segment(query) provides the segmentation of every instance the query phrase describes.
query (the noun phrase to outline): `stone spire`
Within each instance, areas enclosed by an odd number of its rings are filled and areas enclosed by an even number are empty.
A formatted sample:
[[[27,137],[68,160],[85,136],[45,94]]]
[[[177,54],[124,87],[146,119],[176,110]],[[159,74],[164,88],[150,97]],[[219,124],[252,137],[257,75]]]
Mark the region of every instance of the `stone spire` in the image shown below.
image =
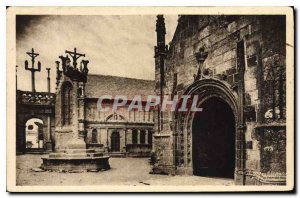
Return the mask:
[[[156,92],[160,95],[161,101],[164,94],[165,76],[165,63],[166,55],[168,48],[166,44],[165,46],[165,39],[166,31],[164,19],[163,15],[157,15],[156,26],[157,40],[157,44],[154,49],[155,53],[155,73],[158,78],[156,78],[156,81],[159,82],[159,91],[157,88]],[[161,132],[163,129],[163,115],[160,110],[161,104],[159,104],[158,109],[158,117],[159,123],[158,132]]]
[[[166,31],[164,19],[163,15],[157,15],[156,25],[157,39],[157,44],[158,52],[162,52],[161,53],[165,52],[166,48],[165,43],[165,39]]]

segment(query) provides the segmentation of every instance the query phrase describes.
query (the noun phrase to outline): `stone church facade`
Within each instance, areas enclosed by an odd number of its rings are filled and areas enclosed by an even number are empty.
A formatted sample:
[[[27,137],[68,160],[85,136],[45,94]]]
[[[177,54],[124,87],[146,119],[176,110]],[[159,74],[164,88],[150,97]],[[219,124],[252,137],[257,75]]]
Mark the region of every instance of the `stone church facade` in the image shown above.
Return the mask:
[[[285,119],[286,105],[285,62],[286,58],[285,31],[286,24],[284,16],[229,16],[221,15],[215,16],[185,15],[179,16],[177,28],[172,40],[167,46],[165,42],[166,29],[163,16],[158,14],[156,23],[157,41],[155,48],[155,68],[156,94],[172,96],[199,95],[198,106],[202,108],[201,112],[160,111],[161,105],[156,108],[154,118],[155,122],[153,143],[154,158],[153,173],[182,174],[234,178],[236,185],[283,185],[286,181],[286,130]]]
[[[137,111],[128,111],[129,104],[135,95],[151,95],[153,91],[154,83],[153,81],[112,76],[98,75],[88,75],[86,83],[80,83],[77,91],[73,92],[73,81],[61,71],[58,70],[58,77],[57,81],[55,123],[56,127],[55,134],[55,143],[56,147],[63,145],[66,140],[69,127],[72,123],[70,122],[72,116],[71,112],[75,105],[69,102],[72,101],[72,97],[78,97],[78,112],[79,134],[83,135],[88,148],[101,147],[112,156],[122,156],[143,157],[150,156],[152,145],[153,119],[153,112]],[[102,106],[111,109],[107,112],[101,112],[97,107],[98,98],[105,95],[109,95],[113,97],[117,95],[125,95],[128,99],[128,105],[119,108],[115,112],[112,108],[113,106],[113,100],[106,99],[102,102]]]

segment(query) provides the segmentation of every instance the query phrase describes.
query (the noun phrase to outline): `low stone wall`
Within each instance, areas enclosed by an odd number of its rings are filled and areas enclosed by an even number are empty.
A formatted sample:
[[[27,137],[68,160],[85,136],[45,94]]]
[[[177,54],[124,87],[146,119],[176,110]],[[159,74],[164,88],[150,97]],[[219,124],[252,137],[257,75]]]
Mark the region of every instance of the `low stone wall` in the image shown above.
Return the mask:
[[[126,146],[126,150],[128,154],[126,154],[130,157],[150,157],[151,153],[151,148],[153,147],[149,144],[129,144],[127,145]]]

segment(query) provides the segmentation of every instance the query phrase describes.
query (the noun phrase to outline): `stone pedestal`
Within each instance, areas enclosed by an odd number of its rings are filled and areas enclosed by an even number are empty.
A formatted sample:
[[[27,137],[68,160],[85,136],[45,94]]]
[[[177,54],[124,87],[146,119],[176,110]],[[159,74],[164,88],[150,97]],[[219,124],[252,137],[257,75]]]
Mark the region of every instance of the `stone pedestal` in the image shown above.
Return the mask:
[[[83,139],[79,138],[75,138],[77,139],[74,139],[70,141],[69,140],[68,147],[70,149],[86,149],[86,144]]]
[[[47,152],[52,152],[53,150],[53,145],[51,141],[47,141],[45,144],[45,148]]]
[[[49,157],[43,158],[41,159],[43,160],[42,169],[47,170],[53,171],[68,172],[76,172],[95,171],[106,170],[110,168],[109,161],[109,156],[104,156],[103,152],[99,152],[93,149],[63,149],[59,150],[55,150],[57,151],[55,153],[51,153],[50,152]]]

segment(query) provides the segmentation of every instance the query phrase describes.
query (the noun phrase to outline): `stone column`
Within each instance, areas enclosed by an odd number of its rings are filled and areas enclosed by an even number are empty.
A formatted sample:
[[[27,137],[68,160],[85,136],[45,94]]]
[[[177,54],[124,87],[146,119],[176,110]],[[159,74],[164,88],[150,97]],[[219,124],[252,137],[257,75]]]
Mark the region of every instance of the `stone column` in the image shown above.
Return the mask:
[[[148,144],[148,129],[145,129],[145,144]]]
[[[106,149],[108,153],[109,149],[109,144],[110,142],[109,137],[110,139],[109,134],[109,130],[110,129],[106,128]]]
[[[80,138],[84,139],[86,135],[86,130],[84,121],[85,119],[85,107],[84,100],[85,94],[84,96],[85,90],[85,86],[83,82],[79,82],[78,84],[79,86],[79,90],[81,90],[81,92],[79,92],[77,98],[78,96],[78,114],[79,126],[79,130],[78,135],[79,133],[79,138]]]
[[[80,135],[79,133],[78,110],[78,96],[77,92],[78,88],[78,81],[73,81],[73,95],[72,99],[73,105],[73,115],[72,124],[73,134],[73,138],[68,145],[70,149],[85,149],[86,147],[86,145],[84,141],[84,136]]]
[[[140,144],[140,129],[137,129],[137,144]]]
[[[132,144],[132,130],[131,129],[127,129],[126,142],[126,144]]]
[[[124,129],[125,133],[124,131],[125,139],[125,148],[127,144],[127,129],[126,128]]]
[[[107,133],[105,129],[106,128],[100,128],[100,144],[103,144],[104,149],[106,146],[106,142],[107,144],[106,139]]]
[[[125,152],[126,148],[125,149],[126,146],[126,142],[125,144],[126,138],[125,132],[126,133],[125,129],[121,129],[119,130],[120,136],[120,150],[121,152]]]
[[[52,140],[51,136],[52,138],[51,131],[51,119],[50,115],[48,115],[47,120],[47,133],[46,146],[46,150],[48,151],[52,151]]]
[[[72,124],[74,136],[75,138],[79,138],[79,134],[78,119],[78,101],[77,94],[78,86],[78,82],[76,81],[74,81],[73,86],[73,121],[72,119],[73,124]]]

